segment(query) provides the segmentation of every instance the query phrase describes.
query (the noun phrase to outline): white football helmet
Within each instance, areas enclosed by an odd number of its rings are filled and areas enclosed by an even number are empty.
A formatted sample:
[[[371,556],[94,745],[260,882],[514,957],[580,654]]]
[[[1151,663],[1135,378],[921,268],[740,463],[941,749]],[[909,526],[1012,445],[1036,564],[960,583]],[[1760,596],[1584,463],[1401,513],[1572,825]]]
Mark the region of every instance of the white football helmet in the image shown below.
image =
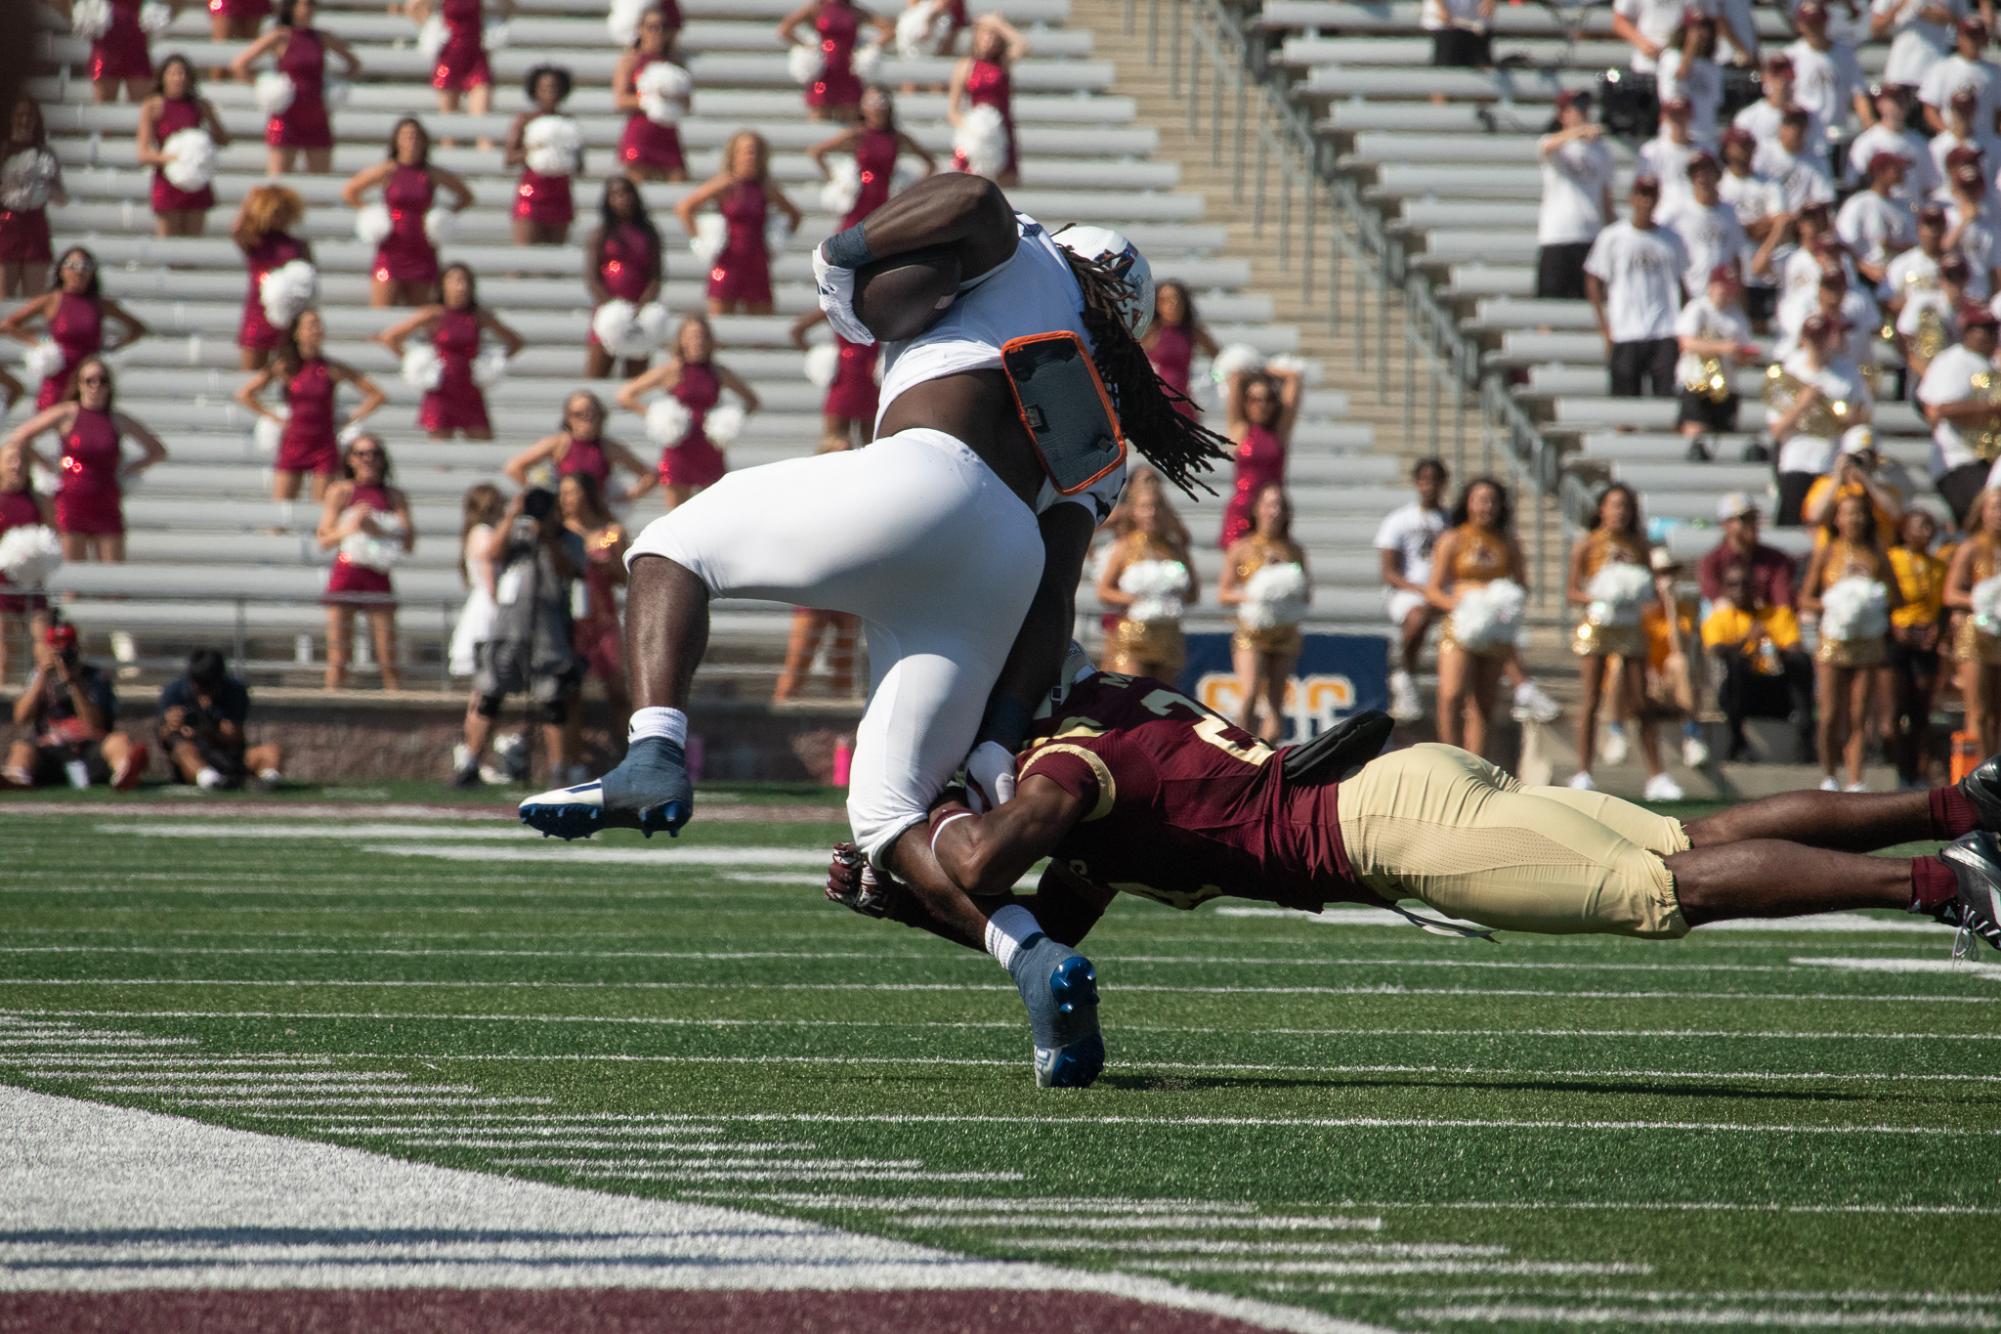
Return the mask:
[[[1105,266],[1121,277],[1130,295],[1119,305],[1126,324],[1135,339],[1143,336],[1149,326],[1155,310],[1155,286],[1150,266],[1144,255],[1120,232],[1106,227],[1091,225],[1071,225],[1054,234],[1053,239],[1067,250]]]

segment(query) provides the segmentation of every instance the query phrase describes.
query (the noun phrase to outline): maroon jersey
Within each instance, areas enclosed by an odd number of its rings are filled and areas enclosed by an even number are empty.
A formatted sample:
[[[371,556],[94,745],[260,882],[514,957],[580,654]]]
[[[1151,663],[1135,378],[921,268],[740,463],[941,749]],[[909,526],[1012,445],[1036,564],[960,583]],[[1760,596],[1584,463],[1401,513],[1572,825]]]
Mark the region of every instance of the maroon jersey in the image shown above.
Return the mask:
[[[1381,902],[1355,879],[1339,834],[1336,784],[1289,785],[1274,760],[1278,752],[1160,681],[1102,672],[1074,685],[1052,716],[1038,723],[1018,762],[1018,775],[1046,777],[1090,805],[1087,814],[1056,846],[1052,858],[1091,883],[1186,909],[1222,894],[1262,900],[1315,912],[1326,902]]]

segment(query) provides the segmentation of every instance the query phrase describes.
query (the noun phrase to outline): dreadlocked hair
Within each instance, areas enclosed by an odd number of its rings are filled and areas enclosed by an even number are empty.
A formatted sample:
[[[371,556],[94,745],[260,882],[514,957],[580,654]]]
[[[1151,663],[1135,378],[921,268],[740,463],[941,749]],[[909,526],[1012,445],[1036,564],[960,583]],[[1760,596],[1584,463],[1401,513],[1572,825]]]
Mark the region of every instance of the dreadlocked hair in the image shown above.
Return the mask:
[[[1092,340],[1094,365],[1111,397],[1125,437],[1158,472],[1191,499],[1198,499],[1196,488],[1213,495],[1216,491],[1201,477],[1232,456],[1233,444],[1224,436],[1200,424],[1196,413],[1182,411],[1191,401],[1160,379],[1141,345],[1131,333],[1119,308],[1128,291],[1119,275],[1093,260],[1066,250],[1064,254],[1084,297],[1084,325]]]

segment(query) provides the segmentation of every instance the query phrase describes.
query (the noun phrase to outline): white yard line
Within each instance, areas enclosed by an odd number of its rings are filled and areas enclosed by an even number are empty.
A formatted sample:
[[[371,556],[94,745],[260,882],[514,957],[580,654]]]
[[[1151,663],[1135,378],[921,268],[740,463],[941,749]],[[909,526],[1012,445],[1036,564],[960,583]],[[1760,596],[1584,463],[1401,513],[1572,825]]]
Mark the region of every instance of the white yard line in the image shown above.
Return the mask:
[[[1662,1212],[1711,1212],[1822,1215],[1880,1215],[2001,1217],[2001,1206],[1942,1204],[1877,1203],[1811,1204],[1705,1201],[1593,1201],[1540,1200],[1526,1199],[1495,1201],[1343,1201],[1344,1206],[1392,1212],[1434,1210],[1485,1212],[1510,1212],[1523,1210],[1631,1213]]]
[[[1381,1219],[1338,1215],[1322,1216],[1272,1215],[1224,1216],[1208,1213],[1115,1214],[1100,1216],[1057,1210],[1040,1217],[1015,1213],[987,1214],[972,1210],[946,1212],[914,1212],[898,1215],[898,1221],[914,1226],[971,1228],[982,1227],[1089,1232],[1118,1232],[1147,1230],[1212,1232],[1227,1231],[1294,1232],[1380,1230]]]
[[[1388,1258],[1499,1257],[1509,1253],[1507,1246],[1432,1242],[1395,1243],[1339,1241],[1284,1242],[1195,1239],[1119,1239],[1026,1236],[992,1238],[991,1244],[1041,1250],[1112,1254],[1137,1258],[1172,1255],[1241,1256],[1342,1256]]]
[[[1191,1259],[1171,1261],[1132,1261],[1127,1267],[1141,1270],[1240,1275],[1260,1274],[1333,1276],[1350,1275],[1470,1275],[1597,1276],[1645,1276],[1654,1272],[1651,1265],[1622,1262],[1583,1262],[1519,1260],[1379,1260],[1332,1261],[1248,1260],[1240,1261]]]
[[[1662,1308],[1601,1305],[1584,1306],[1514,1303],[1417,1306],[1400,1312],[1404,1317],[1434,1323],[1466,1323],[1527,1322],[1586,1325],[1608,1328],[1643,1326],[1724,1326],[1736,1328],[1974,1329],[1981,1330],[2001,1329],[2001,1318],[1964,1311],[1885,1309],[1867,1311],[1805,1310],[1797,1308]]]

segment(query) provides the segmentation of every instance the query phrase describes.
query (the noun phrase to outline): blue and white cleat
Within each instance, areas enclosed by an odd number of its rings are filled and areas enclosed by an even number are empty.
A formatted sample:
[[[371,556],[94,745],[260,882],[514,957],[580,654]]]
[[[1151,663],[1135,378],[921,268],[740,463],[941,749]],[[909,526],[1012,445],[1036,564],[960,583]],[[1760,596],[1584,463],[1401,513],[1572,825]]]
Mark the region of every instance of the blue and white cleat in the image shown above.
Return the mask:
[[[1105,1050],[1098,1022],[1098,999],[1095,970],[1088,958],[1045,935],[1032,936],[1016,953],[1009,970],[1028,1011],[1034,1043],[1034,1070],[1038,1087],[1081,1088],[1092,1084],[1104,1068]]]
[[[519,808],[522,821],[546,835],[568,840],[589,837],[602,829],[619,828],[636,829],[649,836],[662,830],[675,837],[693,814],[693,790],[682,747],[664,738],[652,737],[632,742],[623,761],[600,780],[545,792],[524,800]]]

